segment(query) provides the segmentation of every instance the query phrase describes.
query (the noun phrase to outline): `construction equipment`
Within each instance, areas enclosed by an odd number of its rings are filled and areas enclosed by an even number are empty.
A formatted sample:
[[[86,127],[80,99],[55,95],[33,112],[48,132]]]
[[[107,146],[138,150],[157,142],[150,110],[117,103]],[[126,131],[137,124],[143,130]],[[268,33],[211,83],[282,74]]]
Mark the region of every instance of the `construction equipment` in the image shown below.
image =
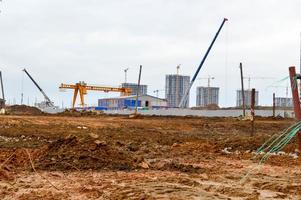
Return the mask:
[[[2,76],[2,72],[0,70],[0,78],[1,90],[2,98],[0,98],[0,108],[6,107],[5,106],[5,100],[4,89]]]
[[[29,77],[36,87],[37,87],[44,97],[46,106],[49,107],[54,107],[54,104],[50,99],[41,88],[37,83],[27,71],[25,68],[23,70],[28,77]]]
[[[202,60],[193,77],[191,81],[189,86],[185,92],[183,97],[182,98],[180,102],[179,107],[181,107],[186,104],[185,103],[187,100],[189,93],[190,90],[195,80],[196,79],[198,74],[204,63],[210,51],[218,36],[221,30],[224,25],[224,23],[229,19],[225,18],[224,18],[222,23],[219,28],[215,36],[206,52]]]
[[[250,90],[251,84],[251,80],[260,79],[264,80],[267,79],[275,79],[272,77],[252,77],[248,76],[250,77],[244,77],[244,79],[248,79],[248,90]]]
[[[85,106],[84,97],[84,95],[86,95],[88,90],[94,91],[113,92],[120,92],[121,94],[121,96],[126,96],[130,95],[132,91],[130,88],[118,87],[97,86],[88,85],[83,81],[81,81],[75,84],[64,84],[62,83],[59,88],[60,89],[73,89],[74,91],[73,99],[72,103],[72,107],[74,108],[78,93],[79,93],[81,102],[80,104],[81,106]]]
[[[127,83],[127,72],[129,69],[130,68],[126,68],[125,70],[124,68],[125,78],[125,82],[123,83]]]
[[[210,88],[210,84],[211,80],[214,80],[216,78],[209,75],[208,78],[198,78],[198,80],[207,80],[207,87]]]
[[[162,91],[166,91],[163,89],[159,90],[159,89],[155,90],[152,92],[155,93],[157,98],[159,98],[159,92]]]

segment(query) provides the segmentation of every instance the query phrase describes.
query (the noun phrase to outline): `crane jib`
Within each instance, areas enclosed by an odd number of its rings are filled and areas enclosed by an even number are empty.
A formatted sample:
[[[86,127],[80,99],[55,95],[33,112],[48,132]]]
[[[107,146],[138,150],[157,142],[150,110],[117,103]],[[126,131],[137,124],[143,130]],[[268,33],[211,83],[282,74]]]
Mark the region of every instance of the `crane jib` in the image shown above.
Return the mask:
[[[37,83],[27,71],[28,70],[24,69],[23,70],[26,74],[31,80],[34,84],[39,90],[41,92],[45,99],[47,104],[50,106],[54,106],[51,100],[50,99],[41,88]]]
[[[182,98],[180,102],[179,107],[182,107],[186,101],[190,90],[194,82],[197,77],[197,76],[205,61],[210,51],[218,36],[221,30],[225,23],[228,19],[226,18],[224,18],[223,21],[214,37],[203,58],[194,75],[189,85],[189,86],[185,92],[183,97]]]

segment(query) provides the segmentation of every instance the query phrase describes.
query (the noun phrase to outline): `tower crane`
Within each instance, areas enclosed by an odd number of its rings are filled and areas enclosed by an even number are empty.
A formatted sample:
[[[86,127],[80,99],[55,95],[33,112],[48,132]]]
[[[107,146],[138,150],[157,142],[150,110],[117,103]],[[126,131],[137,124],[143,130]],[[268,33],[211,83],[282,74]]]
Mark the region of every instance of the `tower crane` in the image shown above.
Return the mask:
[[[36,87],[37,87],[44,97],[46,106],[50,107],[54,107],[54,105],[52,101],[50,99],[41,88],[33,78],[27,71],[25,68],[23,70],[28,77],[29,77]]]
[[[243,78],[248,80],[248,90],[250,90],[251,80],[258,79],[264,80],[267,79],[274,79],[271,77],[255,77],[247,76],[249,77],[245,77]]]
[[[198,80],[207,80],[207,87],[210,88],[210,84],[211,80],[214,80],[216,78],[209,75],[206,79],[205,77],[203,78],[198,78]]]
[[[125,82],[123,83],[127,83],[127,72],[129,69],[130,68],[126,68],[125,70],[124,68],[125,78]]]
[[[113,92],[120,92],[121,94],[121,96],[126,96],[130,95],[132,91],[130,88],[120,87],[114,87],[100,86],[96,86],[88,85],[83,81],[81,81],[75,84],[64,84],[62,83],[59,87],[59,89],[73,89],[74,91],[72,105],[73,109],[74,108],[78,93],[79,93],[81,104],[79,105],[83,106],[85,105],[84,98],[84,97],[87,93],[88,90],[94,91]]]
[[[166,91],[163,89],[159,90],[159,89],[155,90],[154,89],[153,93],[156,93],[156,97],[159,98],[159,92],[162,91]]]

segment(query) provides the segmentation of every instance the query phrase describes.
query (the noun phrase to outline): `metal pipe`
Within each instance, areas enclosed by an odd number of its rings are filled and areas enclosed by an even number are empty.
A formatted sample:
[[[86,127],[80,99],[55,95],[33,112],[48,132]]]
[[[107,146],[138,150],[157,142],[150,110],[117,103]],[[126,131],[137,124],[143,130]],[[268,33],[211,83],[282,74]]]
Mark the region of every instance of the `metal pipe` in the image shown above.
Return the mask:
[[[252,118],[251,123],[252,129],[251,136],[254,136],[254,132],[255,130],[254,126],[255,116],[255,98],[256,92],[254,88],[253,87],[251,94],[251,114]]]
[[[218,36],[221,30],[224,25],[224,23],[229,19],[225,18],[224,17],[223,21],[214,37],[214,38],[211,43],[204,56],[202,60],[193,77],[191,81],[189,86],[185,92],[183,97],[182,98],[180,102],[179,107],[182,107],[186,103],[188,96],[190,90],[194,82],[197,77],[197,76],[205,61],[210,51]]]
[[[275,117],[275,93],[273,93],[273,117]]]
[[[246,109],[245,104],[245,100],[244,85],[244,81],[243,74],[242,63],[240,63],[240,70],[241,84],[242,99],[243,116],[245,117],[246,114],[245,109]]]
[[[140,65],[139,74],[138,80],[137,91],[136,99],[135,104],[135,115],[137,115],[138,109],[138,98],[139,100],[138,96],[139,98],[140,83],[141,77],[142,65]]]
[[[2,73],[0,70],[0,80],[1,86],[2,98],[5,103],[4,87],[3,84]]]

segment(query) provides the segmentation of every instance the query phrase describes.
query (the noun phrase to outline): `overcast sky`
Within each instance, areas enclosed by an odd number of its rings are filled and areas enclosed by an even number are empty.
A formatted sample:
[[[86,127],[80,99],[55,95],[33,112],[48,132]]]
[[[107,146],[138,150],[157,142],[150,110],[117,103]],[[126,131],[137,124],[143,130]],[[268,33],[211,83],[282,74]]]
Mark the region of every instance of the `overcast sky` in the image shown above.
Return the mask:
[[[277,84],[280,88],[266,88],[274,82],[287,76],[289,66],[294,65],[299,66],[300,55],[301,7],[301,1],[297,0],[280,1],[276,0],[174,0],[63,0],[4,0],[0,5],[0,69],[4,75],[6,97],[12,104],[15,98],[16,103],[20,103],[21,92],[24,91],[24,102],[27,103],[27,98],[32,104],[36,99],[43,100],[42,96],[30,81],[21,71],[24,67],[28,70],[54,102],[60,105],[63,100],[66,107],[71,105],[72,91],[60,92],[58,88],[61,83],[74,83],[80,80],[93,84],[118,86],[124,79],[124,69],[129,67],[128,76],[128,82],[137,82],[139,64],[143,65],[142,78],[142,83],[148,85],[149,94],[154,95],[153,90],[165,88],[165,74],[176,73],[176,65],[181,64],[180,73],[193,77],[194,73],[224,17],[229,19],[216,42],[202,69],[199,74],[199,78],[215,76],[210,85],[220,87],[220,105],[225,106],[235,106],[236,89],[240,88],[239,69],[239,62],[243,63],[245,76],[258,77],[269,77],[275,79],[257,79],[251,80],[251,86],[259,90],[259,104],[270,105],[273,91],[278,96],[285,96],[286,81]],[[118,96],[119,94],[105,94],[101,92],[90,92],[86,97],[87,103],[95,105],[100,97]],[[203,79],[197,81],[192,90],[190,105],[195,105],[195,90],[197,85],[207,85],[207,81]],[[160,97],[164,97],[164,91],[160,91]],[[246,88],[249,84],[245,79]]]

